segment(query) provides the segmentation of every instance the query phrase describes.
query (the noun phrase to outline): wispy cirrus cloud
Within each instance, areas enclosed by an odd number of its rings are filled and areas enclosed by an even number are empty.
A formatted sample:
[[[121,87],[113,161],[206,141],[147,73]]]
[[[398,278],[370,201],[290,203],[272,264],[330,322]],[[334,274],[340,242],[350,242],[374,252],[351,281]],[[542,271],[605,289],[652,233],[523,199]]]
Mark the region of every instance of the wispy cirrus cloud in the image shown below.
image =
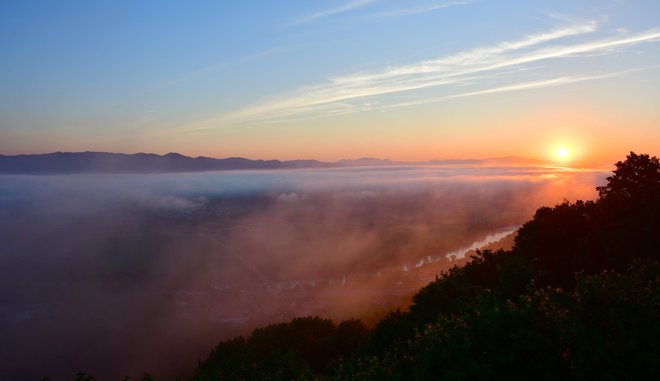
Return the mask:
[[[460,74],[466,71],[482,70],[506,57],[503,54],[520,50],[567,37],[591,33],[597,30],[597,23],[592,21],[583,24],[560,28],[548,32],[529,35],[519,40],[502,42],[488,47],[480,47],[433,60],[427,60],[412,64],[389,68],[375,73],[351,75],[331,79],[335,84],[384,80],[397,77],[431,74],[441,72]],[[471,69],[458,70],[456,69],[471,67]]]
[[[323,18],[331,16],[353,10],[364,6],[370,3],[372,3],[377,0],[354,0],[334,8],[319,11],[309,14],[303,16],[290,22],[286,25],[292,26],[304,24]]]
[[[387,108],[412,106],[440,102],[448,99],[507,92],[519,91],[560,86],[575,83],[616,77],[635,72],[654,69],[659,69],[660,65],[655,66],[645,67],[618,71],[594,75],[568,76],[562,76],[534,81],[522,82],[497,87],[493,87],[481,90],[459,93],[440,97],[426,98],[405,102],[395,103],[387,105]]]
[[[660,41],[660,28],[655,28],[632,34],[622,30],[609,37],[584,41],[585,37],[597,30],[598,22],[588,21],[526,36],[520,39],[472,49],[431,60],[427,60],[405,65],[384,68],[373,72],[353,74],[331,78],[323,84],[301,88],[271,101],[264,102],[243,108],[213,121],[207,121],[201,129],[213,128],[238,122],[260,123],[295,118],[323,117],[361,111],[360,102],[371,101],[386,95],[436,87],[440,87],[444,94],[440,97],[431,97],[429,101],[509,91],[517,91],[545,87],[565,85],[570,83],[607,78],[625,72],[567,76],[552,76],[547,73],[530,73],[539,79],[523,82],[510,72],[518,72],[531,69],[535,63],[560,59],[578,59],[597,54],[614,54],[633,45]],[[406,103],[380,102],[377,109],[425,103],[429,103],[423,99]],[[477,90],[465,92],[465,84],[483,88]],[[561,44],[556,43],[570,37],[572,42]],[[498,75],[498,82],[486,81]],[[573,41],[580,36],[581,41]]]
[[[372,17],[379,18],[384,18],[406,16],[430,12],[445,8],[461,5],[466,5],[474,1],[462,0],[464,1],[446,1],[438,3],[405,8],[382,12],[372,15]]]

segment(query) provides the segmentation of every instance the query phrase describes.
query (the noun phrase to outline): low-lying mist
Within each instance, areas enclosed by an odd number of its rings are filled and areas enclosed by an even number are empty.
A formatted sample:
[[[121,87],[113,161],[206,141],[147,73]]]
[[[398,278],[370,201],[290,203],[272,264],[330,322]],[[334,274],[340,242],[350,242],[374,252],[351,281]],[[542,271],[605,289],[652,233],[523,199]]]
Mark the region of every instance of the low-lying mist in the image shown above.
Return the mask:
[[[514,168],[510,167],[373,167],[344,169],[244,171],[167,174],[22,176],[0,175],[0,340],[0,379],[35,380],[47,375],[56,380],[73,378],[78,371],[86,371],[101,380],[117,380],[128,374],[135,378],[146,371],[157,377],[184,376],[219,340],[249,332],[253,327],[305,315],[317,315],[339,319],[380,313],[394,307],[469,250],[501,238],[532,216],[537,207],[567,200],[595,198],[594,184],[602,183],[605,173],[537,167]]]

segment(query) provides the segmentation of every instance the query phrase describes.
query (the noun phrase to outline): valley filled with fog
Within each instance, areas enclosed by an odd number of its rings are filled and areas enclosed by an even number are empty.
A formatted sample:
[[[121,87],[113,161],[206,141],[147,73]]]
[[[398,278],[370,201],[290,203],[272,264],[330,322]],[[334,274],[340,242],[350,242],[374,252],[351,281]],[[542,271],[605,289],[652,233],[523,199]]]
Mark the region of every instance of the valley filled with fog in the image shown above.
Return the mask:
[[[461,258],[467,251],[508,237],[540,207],[568,200],[596,198],[594,187],[606,177],[605,171],[541,167],[394,166],[383,167],[144,174],[0,175],[0,334],[2,338],[0,379],[70,378],[82,370],[102,379],[141,375],[145,371],[157,376],[186,376],[190,365],[206,355],[217,341],[245,333],[258,326],[312,314],[337,319],[377,316],[406,302],[411,294]]]

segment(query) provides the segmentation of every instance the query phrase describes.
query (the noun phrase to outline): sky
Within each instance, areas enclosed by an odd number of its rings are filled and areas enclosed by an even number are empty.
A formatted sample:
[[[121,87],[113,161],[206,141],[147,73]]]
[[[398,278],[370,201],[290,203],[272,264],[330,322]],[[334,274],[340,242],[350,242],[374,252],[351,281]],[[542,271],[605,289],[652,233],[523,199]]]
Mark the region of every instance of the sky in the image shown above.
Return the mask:
[[[630,150],[658,155],[660,148],[660,1],[586,1],[403,0],[267,1],[64,1],[3,0],[0,4],[0,155],[62,151],[173,152],[194,156],[333,160],[364,157],[418,160],[513,156],[590,163],[609,163],[623,159]]]

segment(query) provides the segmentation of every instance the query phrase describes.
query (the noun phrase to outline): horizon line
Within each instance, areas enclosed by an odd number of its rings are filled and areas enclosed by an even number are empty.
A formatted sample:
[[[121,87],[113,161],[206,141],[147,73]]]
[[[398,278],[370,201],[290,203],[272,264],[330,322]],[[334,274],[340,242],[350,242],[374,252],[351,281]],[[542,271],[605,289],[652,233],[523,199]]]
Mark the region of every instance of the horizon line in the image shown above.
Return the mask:
[[[60,154],[82,154],[86,153],[97,154],[126,155],[126,156],[141,155],[154,155],[160,157],[165,157],[169,155],[178,155],[190,159],[197,159],[202,158],[215,160],[238,159],[242,159],[252,161],[257,161],[270,162],[274,161],[283,163],[297,161],[314,161],[326,164],[335,164],[343,162],[360,161],[365,161],[369,160],[376,161],[390,162],[390,165],[409,165],[420,164],[418,165],[431,164],[434,162],[457,162],[511,160],[515,159],[537,165],[542,166],[552,165],[557,167],[568,168],[594,167],[608,165],[614,165],[614,163],[597,163],[593,161],[574,161],[561,163],[557,161],[513,155],[482,157],[456,158],[436,158],[417,160],[399,160],[395,159],[366,156],[362,156],[354,158],[342,158],[334,160],[324,160],[312,158],[281,159],[273,158],[268,159],[262,158],[254,158],[242,156],[232,156],[220,157],[200,155],[192,156],[173,151],[165,153],[160,153],[140,151],[131,153],[125,152],[83,150],[85,151],[56,151],[36,153],[29,153],[7,154],[0,153],[0,157],[37,156]]]

